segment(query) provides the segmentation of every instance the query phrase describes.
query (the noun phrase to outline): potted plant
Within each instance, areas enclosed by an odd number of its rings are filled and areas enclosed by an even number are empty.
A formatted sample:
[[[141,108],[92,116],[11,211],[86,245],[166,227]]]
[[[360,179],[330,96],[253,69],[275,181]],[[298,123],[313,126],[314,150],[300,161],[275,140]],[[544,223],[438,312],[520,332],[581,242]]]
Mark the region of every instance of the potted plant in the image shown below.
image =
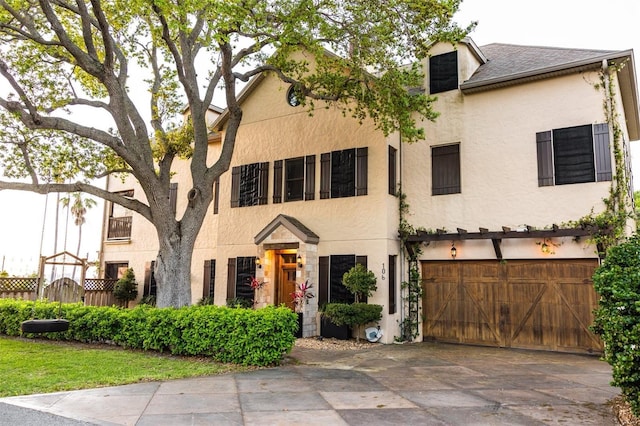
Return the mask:
[[[327,318],[337,326],[346,326],[356,329],[356,340],[359,341],[361,332],[361,327],[371,322],[379,321],[382,317],[382,306],[373,304],[362,303],[366,298],[370,297],[377,288],[377,280],[373,272],[369,270],[359,263],[343,275],[343,283],[348,290],[354,295],[354,304],[336,303],[329,303],[324,307],[323,316]]]
[[[291,293],[294,305],[294,309],[298,316],[298,329],[295,335],[296,338],[303,337],[303,325],[304,305],[309,302],[307,301],[315,296],[310,291],[313,286],[307,280],[303,283],[297,283],[295,292]]]

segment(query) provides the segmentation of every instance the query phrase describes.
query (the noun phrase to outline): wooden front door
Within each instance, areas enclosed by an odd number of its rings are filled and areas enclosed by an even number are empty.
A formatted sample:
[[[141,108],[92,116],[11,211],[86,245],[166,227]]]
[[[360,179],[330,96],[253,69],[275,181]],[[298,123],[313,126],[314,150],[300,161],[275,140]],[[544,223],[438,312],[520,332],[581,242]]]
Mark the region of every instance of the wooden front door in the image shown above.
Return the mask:
[[[283,304],[293,310],[294,310],[294,306],[292,294],[296,291],[296,265],[295,254],[279,254],[279,269],[278,280],[276,290],[276,305],[278,306]]]
[[[277,306],[283,304],[290,308],[290,309],[294,310],[294,306],[292,294],[296,289],[296,268],[285,267],[281,269],[279,282],[278,289],[278,295]]]
[[[422,262],[423,294],[423,335],[425,339],[482,345],[575,352],[602,351],[601,341],[588,329],[593,321],[593,310],[597,305],[597,297],[591,279],[598,262],[591,259],[549,261],[508,261],[504,263],[493,261]]]

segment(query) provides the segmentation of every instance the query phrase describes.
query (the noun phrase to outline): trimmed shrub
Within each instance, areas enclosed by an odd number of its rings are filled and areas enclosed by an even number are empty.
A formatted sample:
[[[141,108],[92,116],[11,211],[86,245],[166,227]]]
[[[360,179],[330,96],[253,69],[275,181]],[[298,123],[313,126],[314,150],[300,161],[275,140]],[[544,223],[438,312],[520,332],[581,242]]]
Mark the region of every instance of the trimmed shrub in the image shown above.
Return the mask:
[[[382,306],[380,305],[361,303],[348,304],[334,303],[328,303],[323,311],[323,315],[330,319],[335,325],[340,326],[345,325],[352,327],[366,324],[372,322],[379,321],[382,317]]]
[[[113,293],[115,298],[118,300],[126,302],[136,299],[138,293],[136,280],[134,272],[132,268],[128,268],[125,272],[123,276],[119,279],[115,285]]]
[[[179,309],[169,308],[159,308],[143,305],[131,309],[85,306],[81,304],[62,304],[62,317],[70,321],[69,331],[61,333],[46,333],[41,336],[51,339],[113,343],[128,348],[168,352],[175,355],[209,356],[218,361],[238,364],[264,366],[277,364],[281,361],[284,354],[290,352],[295,341],[294,335],[298,326],[297,315],[287,308],[271,306],[259,309],[235,309],[213,305],[184,307]],[[21,335],[20,322],[32,318],[57,318],[59,303],[31,302],[9,299],[0,299],[0,334],[15,336]],[[26,333],[24,337],[34,337]]]
[[[355,296],[355,303],[359,303],[372,295],[375,290],[377,290],[377,280],[374,273],[362,265],[361,264],[357,264],[343,275],[342,284]]]
[[[619,387],[635,415],[640,416],[640,237],[635,235],[627,241],[609,250],[603,263],[596,271],[593,278],[595,288],[600,296],[599,306],[595,311],[595,320],[592,330],[601,337],[604,343],[604,358],[612,367],[613,385]]]

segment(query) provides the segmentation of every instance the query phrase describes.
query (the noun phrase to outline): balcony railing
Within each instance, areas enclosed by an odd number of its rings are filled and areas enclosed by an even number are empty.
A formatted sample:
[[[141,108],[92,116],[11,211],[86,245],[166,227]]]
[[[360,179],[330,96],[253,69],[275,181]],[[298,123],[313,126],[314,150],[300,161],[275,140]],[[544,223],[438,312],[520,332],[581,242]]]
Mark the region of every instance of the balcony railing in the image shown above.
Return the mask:
[[[129,217],[109,217],[109,225],[107,235],[107,240],[130,239],[131,235],[132,217],[128,216]]]

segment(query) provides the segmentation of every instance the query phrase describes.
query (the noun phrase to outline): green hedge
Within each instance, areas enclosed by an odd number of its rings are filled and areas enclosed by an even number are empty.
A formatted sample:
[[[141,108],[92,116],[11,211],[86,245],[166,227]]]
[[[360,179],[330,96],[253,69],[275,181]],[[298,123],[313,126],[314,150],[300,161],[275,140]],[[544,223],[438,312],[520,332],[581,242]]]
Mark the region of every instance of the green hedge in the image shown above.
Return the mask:
[[[194,306],[177,309],[169,308],[157,308],[145,305],[131,309],[85,306],[81,304],[63,304],[61,317],[70,321],[70,329],[63,333],[46,333],[42,336],[50,339],[86,342],[106,342],[129,348],[169,352],[176,355],[209,356],[221,362],[263,366],[277,364],[292,348],[295,341],[294,334],[298,326],[296,314],[284,307],[266,307],[258,310],[229,308],[220,306]],[[30,319],[58,318],[59,303],[33,302],[9,299],[0,299],[0,334],[20,336],[20,322]]]
[[[348,304],[336,303],[328,303],[323,310],[323,315],[330,319],[335,325],[339,326],[346,325],[351,327],[363,325],[371,322],[375,322],[380,320],[382,316],[382,305],[359,303]]]
[[[596,271],[593,279],[596,291],[600,294],[599,306],[595,312],[595,320],[592,328],[604,341],[604,359],[612,366],[613,386],[619,386],[635,415],[640,415],[640,237],[636,234],[626,242],[610,249],[604,262]]]

